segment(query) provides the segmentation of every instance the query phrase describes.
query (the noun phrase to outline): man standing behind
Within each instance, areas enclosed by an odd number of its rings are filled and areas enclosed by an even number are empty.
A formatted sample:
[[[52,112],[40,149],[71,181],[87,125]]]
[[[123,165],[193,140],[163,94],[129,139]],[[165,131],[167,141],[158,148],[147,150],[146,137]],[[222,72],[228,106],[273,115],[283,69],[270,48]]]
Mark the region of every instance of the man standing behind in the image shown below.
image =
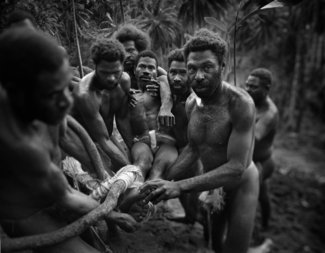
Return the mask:
[[[259,199],[261,206],[262,220],[262,224],[264,228],[268,227],[271,211],[271,204],[269,199],[267,179],[270,178],[275,168],[274,162],[272,158],[273,142],[275,136],[279,118],[277,107],[270,98],[268,94],[272,83],[272,75],[269,70],[262,68],[258,68],[251,72],[246,81],[246,91],[250,94],[254,101],[257,112],[255,131],[255,145],[253,159],[257,166],[260,172],[260,192]]]
[[[125,48],[126,54],[126,59],[124,63],[124,69],[129,75],[131,79],[130,104],[133,108],[137,102],[134,95],[138,91],[139,87],[136,79],[134,71],[135,65],[135,59],[137,55],[145,50],[150,50],[150,40],[149,35],[132,25],[128,24],[123,26],[117,31],[115,36],[117,40],[121,42]],[[159,120],[161,124],[167,126],[167,122],[171,122],[174,121],[174,116],[171,112],[172,106],[172,101],[170,88],[167,80],[162,79],[159,83],[155,80],[148,81],[146,88],[150,94],[150,95],[155,97],[160,95],[161,105],[158,116]],[[168,75],[165,70],[158,66],[157,71],[157,77]]]
[[[187,130],[189,122],[186,113],[185,106],[187,98],[193,93],[188,79],[186,66],[183,51],[182,49],[174,49],[168,56],[168,80],[173,98],[173,106],[172,113],[174,114],[176,123],[172,129],[172,135],[176,141],[176,145],[179,155],[188,142]],[[182,217],[168,218],[174,221],[193,224],[197,221],[201,222],[202,218],[200,214],[198,201],[199,193],[192,193],[188,194],[184,194],[179,198],[185,211],[186,216]],[[189,178],[202,174],[202,164],[199,159],[192,167],[192,168],[183,175],[178,178],[174,178],[174,180]]]
[[[252,160],[254,144],[255,112],[254,103],[248,94],[243,90],[222,82],[222,74],[225,64],[226,43],[216,34],[206,29],[201,29],[196,34],[184,47],[184,53],[190,84],[194,92],[188,99],[186,103],[186,112],[189,120],[188,129],[189,144],[185,147],[175,163],[171,167],[167,176],[168,181],[176,178],[187,170],[200,158],[203,165],[204,174],[188,179],[173,182],[161,180],[148,181],[141,187],[139,191],[153,190],[145,200],[151,200],[156,203],[164,199],[169,199],[178,197],[185,193],[207,191],[222,187],[226,193],[225,206],[223,210],[214,214],[212,231],[213,247],[216,252],[235,253],[247,253],[253,229],[259,189],[258,180],[258,171]],[[227,230],[226,238],[224,241],[224,235]]]
[[[117,127],[127,146],[131,149],[133,138],[131,129],[129,125],[127,110],[128,110],[128,94],[130,87],[130,79],[127,73],[123,72],[123,63],[125,59],[125,52],[123,47],[118,41],[106,39],[95,42],[92,46],[91,51],[92,59],[95,65],[95,70],[84,77],[74,89],[72,93],[75,99],[75,105],[71,113],[87,131],[92,138],[98,145],[101,155],[106,154],[111,160],[115,171],[126,165],[130,164],[126,154],[115,138],[112,137],[114,115],[115,116]]]

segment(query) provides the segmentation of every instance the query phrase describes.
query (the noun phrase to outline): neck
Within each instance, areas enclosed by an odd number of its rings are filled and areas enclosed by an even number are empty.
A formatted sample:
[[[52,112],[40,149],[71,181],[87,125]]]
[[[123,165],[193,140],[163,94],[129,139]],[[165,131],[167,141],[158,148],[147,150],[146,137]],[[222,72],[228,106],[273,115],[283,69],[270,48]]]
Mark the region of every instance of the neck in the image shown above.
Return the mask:
[[[254,101],[256,108],[258,109],[262,108],[267,105],[267,101],[268,95],[266,97],[260,100],[256,101]]]
[[[186,92],[180,95],[176,95],[177,99],[177,100],[182,101],[186,101],[189,96],[192,92],[193,91],[189,88]]]
[[[222,93],[223,87],[223,83],[221,82],[219,86],[216,87],[216,88],[211,95],[212,96],[206,97],[201,98],[201,101],[205,104],[215,104],[219,103],[223,95]]]
[[[93,89],[100,90],[104,90],[104,86],[103,88],[102,86],[98,78],[97,79],[96,70],[93,78],[93,80],[90,85]]]

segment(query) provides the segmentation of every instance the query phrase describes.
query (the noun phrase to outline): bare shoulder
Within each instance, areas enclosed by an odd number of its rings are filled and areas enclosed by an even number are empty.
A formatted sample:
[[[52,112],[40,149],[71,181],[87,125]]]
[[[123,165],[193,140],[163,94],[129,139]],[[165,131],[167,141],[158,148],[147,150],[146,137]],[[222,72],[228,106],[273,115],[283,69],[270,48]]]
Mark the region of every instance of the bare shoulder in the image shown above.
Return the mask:
[[[198,98],[197,96],[193,91],[190,96],[187,98],[185,108],[187,116],[189,117],[189,116],[195,107],[196,103],[196,101]]]
[[[255,118],[255,105],[253,100],[249,94],[244,90],[241,88],[236,87],[226,83],[224,83],[224,87],[226,87],[227,93],[229,97],[229,111],[233,122],[239,120],[251,121],[254,122]]]
[[[165,83],[168,83],[168,80],[166,75],[162,75],[157,77],[157,81]]]
[[[159,65],[157,71],[157,75],[158,77],[161,76],[167,76],[167,71],[161,67]]]
[[[274,103],[271,99],[269,96],[267,99],[269,109],[268,107],[268,116],[277,121],[279,117],[279,114],[278,109]]]
[[[94,71],[84,76],[79,83],[78,83],[74,89],[72,95],[73,93],[74,98],[84,98],[88,96],[89,94],[89,88],[94,77],[95,73]]]
[[[127,93],[129,92],[131,85],[131,80],[129,75],[125,72],[123,72],[121,77],[120,84],[121,88]]]

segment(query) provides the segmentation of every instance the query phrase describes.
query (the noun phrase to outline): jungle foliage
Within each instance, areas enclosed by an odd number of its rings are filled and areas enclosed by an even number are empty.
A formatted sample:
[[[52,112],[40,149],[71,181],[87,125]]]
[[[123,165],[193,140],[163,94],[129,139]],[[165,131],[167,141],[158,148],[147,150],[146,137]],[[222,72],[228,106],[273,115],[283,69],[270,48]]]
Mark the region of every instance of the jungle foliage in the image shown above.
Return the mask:
[[[239,82],[243,83],[248,73],[255,67],[263,67],[270,68],[274,73],[276,80],[272,92],[272,96],[279,108],[283,126],[291,131],[299,131],[305,111],[312,112],[313,116],[325,120],[325,0],[303,0],[298,5],[262,12],[246,20],[237,31],[237,69]],[[91,67],[88,52],[90,43],[99,37],[111,37],[122,23],[131,23],[135,24],[147,32],[152,40],[152,48],[158,55],[162,65],[166,67],[166,55],[171,49],[182,46],[199,27],[206,27],[218,32],[225,38],[225,32],[205,22],[203,17],[214,17],[221,21],[229,27],[234,25],[236,13],[239,7],[239,0],[184,0],[180,1],[160,0],[75,0],[77,34],[80,40],[83,64]],[[0,32],[5,29],[7,16],[14,10],[21,9],[29,11],[35,18],[40,30],[47,33],[67,49],[71,58],[72,65],[77,65],[74,26],[72,11],[72,0],[6,0],[0,4]],[[243,17],[256,8],[272,1],[270,0],[243,0],[239,14],[239,18]],[[231,70],[227,80],[231,82]],[[234,51],[232,42],[229,51]],[[234,36],[230,34],[230,40],[233,41]],[[300,0],[289,0],[294,2]]]

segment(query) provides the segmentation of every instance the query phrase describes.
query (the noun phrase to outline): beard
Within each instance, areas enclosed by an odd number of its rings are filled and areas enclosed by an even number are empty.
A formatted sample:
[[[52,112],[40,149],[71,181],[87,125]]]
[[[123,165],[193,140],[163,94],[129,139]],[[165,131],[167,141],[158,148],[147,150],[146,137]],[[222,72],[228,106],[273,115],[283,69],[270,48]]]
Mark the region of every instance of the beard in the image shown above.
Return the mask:
[[[181,84],[182,88],[178,89],[174,89],[173,87],[174,81],[171,80],[168,74],[167,77],[168,81],[172,94],[174,94],[178,96],[182,95],[187,92],[188,89],[190,89],[189,83],[188,79],[185,84]]]
[[[213,95],[220,86],[221,86],[222,82],[222,73],[221,71],[217,71],[219,72],[213,74],[211,78],[212,79],[206,79],[204,80],[199,83],[195,80],[192,81],[191,86],[193,90],[196,94],[199,97],[203,98],[207,98]],[[198,89],[200,87],[204,87],[208,88],[202,91]]]
[[[135,63],[135,60],[133,56],[129,56],[124,62],[124,71],[129,72],[133,72]]]

